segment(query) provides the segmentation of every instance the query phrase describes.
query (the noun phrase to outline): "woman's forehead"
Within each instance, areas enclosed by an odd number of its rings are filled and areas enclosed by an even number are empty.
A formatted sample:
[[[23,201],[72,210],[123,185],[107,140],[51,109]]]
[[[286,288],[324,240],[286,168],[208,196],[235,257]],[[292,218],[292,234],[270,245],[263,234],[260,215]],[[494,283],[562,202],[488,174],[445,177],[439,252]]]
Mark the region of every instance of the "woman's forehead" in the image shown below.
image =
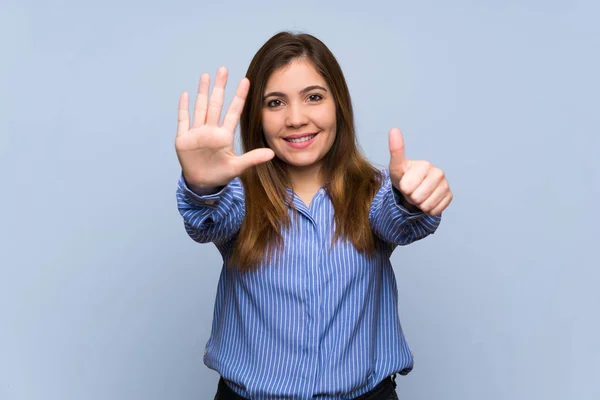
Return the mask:
[[[272,92],[290,92],[290,94],[296,93],[308,86],[316,85],[328,88],[325,80],[317,71],[311,62],[305,59],[298,59],[274,71],[268,79],[265,88],[265,93]]]

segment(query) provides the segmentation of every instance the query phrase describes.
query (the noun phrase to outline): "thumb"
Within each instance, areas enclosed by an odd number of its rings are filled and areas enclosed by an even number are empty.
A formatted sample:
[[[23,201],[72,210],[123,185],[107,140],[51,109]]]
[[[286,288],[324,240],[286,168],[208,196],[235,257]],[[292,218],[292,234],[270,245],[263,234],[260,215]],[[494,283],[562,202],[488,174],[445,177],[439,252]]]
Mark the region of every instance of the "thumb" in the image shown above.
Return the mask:
[[[240,171],[243,171],[250,167],[264,163],[271,160],[275,155],[274,151],[268,148],[260,148],[248,152],[238,157],[238,167]]]
[[[407,163],[405,157],[405,153],[404,142],[403,137],[401,131],[397,128],[392,128],[389,133],[390,164],[390,170],[394,170],[404,174],[407,168]]]

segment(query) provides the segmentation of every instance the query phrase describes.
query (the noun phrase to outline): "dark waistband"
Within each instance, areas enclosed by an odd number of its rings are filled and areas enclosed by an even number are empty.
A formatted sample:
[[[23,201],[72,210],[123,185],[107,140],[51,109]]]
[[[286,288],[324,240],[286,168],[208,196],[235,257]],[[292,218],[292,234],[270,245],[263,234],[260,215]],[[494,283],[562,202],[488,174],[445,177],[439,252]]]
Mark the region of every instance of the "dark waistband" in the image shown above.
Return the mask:
[[[353,400],[382,400],[386,399],[394,392],[396,385],[395,380],[391,377],[387,377],[371,390],[359,396],[352,399]],[[235,392],[227,385],[222,377],[219,379],[218,386],[219,400],[249,400],[239,395]]]

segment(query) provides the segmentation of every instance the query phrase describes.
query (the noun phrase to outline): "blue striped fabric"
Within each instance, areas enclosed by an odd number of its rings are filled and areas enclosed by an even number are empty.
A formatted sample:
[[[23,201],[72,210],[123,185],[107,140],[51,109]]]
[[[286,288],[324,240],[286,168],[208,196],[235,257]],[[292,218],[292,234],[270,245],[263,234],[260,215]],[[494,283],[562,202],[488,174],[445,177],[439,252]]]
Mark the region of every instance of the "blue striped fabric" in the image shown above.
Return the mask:
[[[206,346],[204,361],[207,367],[218,372],[232,389],[243,397],[254,399],[346,399],[358,396],[370,390],[386,377],[395,373],[406,374],[413,368],[413,358],[404,336],[398,314],[396,281],[389,258],[396,246],[409,244],[436,231],[442,216],[433,217],[420,212],[410,213],[399,205],[399,194],[391,184],[388,170],[384,169],[385,180],[372,202],[369,218],[373,230],[382,242],[381,250],[372,261],[358,252],[349,241],[339,241],[329,250],[333,232],[334,209],[324,189],[320,188],[308,208],[296,194],[293,201],[301,216],[284,234],[285,248],[268,264],[262,264],[256,272],[241,274],[223,264],[217,290],[211,334]],[[230,256],[236,236],[245,215],[244,192],[239,178],[234,179],[218,193],[200,196],[190,191],[181,175],[177,191],[178,208],[183,218],[186,231],[192,239],[200,243],[213,242],[226,261]]]

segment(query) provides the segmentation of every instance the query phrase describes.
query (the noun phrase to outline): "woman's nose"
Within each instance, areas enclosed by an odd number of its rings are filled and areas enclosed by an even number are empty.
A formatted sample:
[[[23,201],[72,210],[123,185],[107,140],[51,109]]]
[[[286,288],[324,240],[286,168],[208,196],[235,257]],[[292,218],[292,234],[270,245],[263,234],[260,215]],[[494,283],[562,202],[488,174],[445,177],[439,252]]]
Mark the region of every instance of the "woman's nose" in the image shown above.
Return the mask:
[[[309,121],[301,105],[290,104],[286,111],[286,125],[290,127],[300,127],[304,125]]]

